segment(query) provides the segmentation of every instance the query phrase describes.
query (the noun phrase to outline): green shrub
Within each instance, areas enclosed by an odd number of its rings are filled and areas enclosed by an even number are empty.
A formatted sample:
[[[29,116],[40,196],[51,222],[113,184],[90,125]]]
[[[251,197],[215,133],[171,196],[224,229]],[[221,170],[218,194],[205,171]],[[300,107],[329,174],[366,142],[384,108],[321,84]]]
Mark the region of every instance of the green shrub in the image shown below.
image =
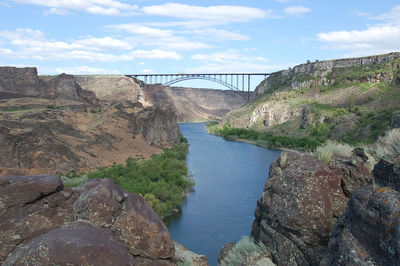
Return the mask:
[[[231,251],[229,251],[225,258],[221,261],[221,266],[238,266],[242,265],[243,262],[246,257],[250,255],[252,256],[256,256],[264,254],[268,252],[265,246],[261,243],[258,244],[254,242],[254,241],[251,237],[247,236],[246,237],[242,237],[236,244]]]
[[[353,147],[347,144],[344,144],[331,141],[328,141],[325,145],[318,147],[316,150],[313,154],[314,156],[326,164],[329,164],[333,155],[338,155],[350,157],[352,154]]]
[[[376,154],[378,158],[379,159],[383,158],[388,161],[391,162],[397,157],[400,155],[400,129],[394,129],[390,131],[389,131],[386,135],[382,137],[377,141],[376,150]]]
[[[182,203],[184,192],[189,188],[195,184],[187,178],[188,172],[185,162],[188,147],[188,143],[182,143],[170,149],[165,149],[161,155],[153,155],[150,160],[140,160],[128,158],[125,165],[115,164],[109,167],[104,167],[100,168],[96,171],[87,174],[88,178],[111,178],[117,184],[128,192],[140,194],[149,203],[159,216],[163,218],[172,214],[174,210],[180,207]]]

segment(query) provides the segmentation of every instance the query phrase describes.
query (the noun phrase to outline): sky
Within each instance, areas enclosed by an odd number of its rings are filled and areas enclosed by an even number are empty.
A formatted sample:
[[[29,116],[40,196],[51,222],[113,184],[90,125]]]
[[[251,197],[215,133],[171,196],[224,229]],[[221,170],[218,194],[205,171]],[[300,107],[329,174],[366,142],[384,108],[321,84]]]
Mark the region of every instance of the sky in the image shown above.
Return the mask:
[[[126,74],[153,73],[213,73],[236,72],[270,73],[310,61],[365,56],[400,51],[400,2],[392,0],[337,0],[333,1],[313,0],[222,0],[216,1],[200,0],[196,1],[120,0],[0,0],[0,66],[36,66],[40,74]]]

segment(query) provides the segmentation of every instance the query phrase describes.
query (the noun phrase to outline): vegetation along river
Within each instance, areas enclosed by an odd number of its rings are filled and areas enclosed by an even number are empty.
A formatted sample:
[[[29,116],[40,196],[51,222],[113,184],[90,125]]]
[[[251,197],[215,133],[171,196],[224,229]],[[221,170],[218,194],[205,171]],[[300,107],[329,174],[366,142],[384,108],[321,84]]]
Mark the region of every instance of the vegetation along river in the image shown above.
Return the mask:
[[[233,141],[227,141],[220,137],[208,134],[205,128],[205,123],[182,123],[180,128],[190,145],[187,160],[187,165],[196,182],[195,191],[189,194],[182,207],[182,213],[170,221],[168,227],[173,239],[184,245],[196,253],[206,255],[210,265],[217,265],[217,259],[221,248],[225,243],[238,241],[242,236],[250,234],[252,223],[254,219],[253,215],[257,201],[260,197],[267,177],[270,164],[279,156],[280,151],[268,149],[245,143]]]

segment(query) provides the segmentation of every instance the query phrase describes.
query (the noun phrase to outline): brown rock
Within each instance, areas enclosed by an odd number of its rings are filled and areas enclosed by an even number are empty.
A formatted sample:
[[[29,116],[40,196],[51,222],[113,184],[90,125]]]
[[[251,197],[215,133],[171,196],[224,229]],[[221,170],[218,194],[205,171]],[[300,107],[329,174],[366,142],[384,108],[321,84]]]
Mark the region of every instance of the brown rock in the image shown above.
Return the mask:
[[[204,255],[199,255],[191,251],[182,245],[174,241],[175,253],[174,259],[178,261],[178,266],[180,262],[181,263],[190,263],[190,265],[195,266],[207,266],[209,265],[207,259]]]
[[[0,214],[5,209],[13,206],[24,205],[35,201],[41,198],[57,191],[62,190],[63,186],[62,182],[60,178],[55,176],[50,176],[40,175],[38,176],[0,176]]]
[[[355,149],[352,157],[337,156],[333,156],[333,157],[330,163],[330,166],[338,167],[342,171],[341,186],[343,192],[347,198],[351,198],[353,191],[362,186],[369,184],[372,175],[369,169],[363,164],[364,160],[369,160],[368,159],[363,151],[359,151],[363,149]]]
[[[129,193],[122,204],[122,210],[112,227],[117,239],[123,243],[129,249],[132,254],[153,259],[159,258],[163,259],[171,257],[174,255],[174,245],[170,235],[167,229],[161,220],[154,211],[144,200],[141,196]]]
[[[271,253],[274,263],[281,265],[295,264],[302,265],[317,265],[322,257],[329,241],[329,234],[337,218],[343,213],[348,200],[341,189],[342,171],[338,168],[331,169],[310,155],[291,152],[287,152],[286,164],[282,166],[276,161],[270,166],[270,176],[266,182],[264,196],[259,200],[255,213],[256,218],[253,224],[252,235],[257,241],[263,242]]]
[[[59,227],[67,221],[72,221],[72,203],[77,199],[77,195],[71,189],[59,190],[63,187],[60,178],[53,176],[31,176],[27,177],[0,177],[0,185],[1,193],[0,201],[1,205],[0,216],[0,253],[0,262],[4,260],[8,254],[14,250],[17,246],[25,244],[34,237]],[[11,201],[15,198],[15,202]]]
[[[78,200],[74,202],[73,207],[74,218],[77,219],[90,221],[94,225],[100,227],[111,227],[122,210],[121,203],[125,198],[125,192],[110,179],[93,179],[85,183],[80,189],[82,191]]]
[[[88,223],[81,221],[76,221],[69,225],[54,230],[37,237],[24,246],[18,248],[8,256],[3,265],[111,265],[135,265],[133,257],[123,245],[114,239],[110,229],[98,228]]]
[[[223,260],[228,254],[235,246],[236,243],[235,242],[232,242],[228,243],[224,245],[223,246],[220,251],[220,254],[218,258],[218,263],[221,263]]]
[[[345,212],[340,218],[331,233],[331,237],[327,251],[320,265],[400,265],[400,193],[388,187],[379,187],[375,188],[371,185],[360,188],[354,192]]]

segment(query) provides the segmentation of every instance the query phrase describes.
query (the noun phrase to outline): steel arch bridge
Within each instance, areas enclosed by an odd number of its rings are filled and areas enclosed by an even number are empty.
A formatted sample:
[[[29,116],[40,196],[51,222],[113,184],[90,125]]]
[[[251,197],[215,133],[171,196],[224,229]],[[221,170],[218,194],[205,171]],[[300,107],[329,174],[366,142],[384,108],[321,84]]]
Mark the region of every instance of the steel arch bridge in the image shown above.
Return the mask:
[[[189,74],[180,73],[176,74],[138,74],[126,75],[126,76],[133,78],[142,80],[145,84],[152,85],[150,84],[156,85],[169,86],[179,82],[198,79],[211,81],[222,85],[233,91],[239,92],[241,96],[248,100],[250,99],[250,93],[251,77],[258,76],[264,76],[264,79],[268,77],[271,73],[200,73],[193,73]]]

